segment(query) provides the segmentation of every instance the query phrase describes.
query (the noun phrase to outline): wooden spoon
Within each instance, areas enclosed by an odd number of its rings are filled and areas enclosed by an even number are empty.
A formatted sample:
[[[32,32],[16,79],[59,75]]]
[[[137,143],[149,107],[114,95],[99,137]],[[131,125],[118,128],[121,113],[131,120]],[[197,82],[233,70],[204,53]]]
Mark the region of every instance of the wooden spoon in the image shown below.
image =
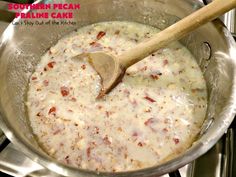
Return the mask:
[[[131,49],[126,51],[122,54],[118,56],[114,56],[108,53],[102,52],[96,52],[88,54],[90,62],[94,68],[100,76],[102,80],[102,88],[97,98],[102,97],[118,84],[124,75],[127,68],[148,56],[149,55],[173,41],[177,40],[181,38],[189,33],[193,31],[200,26],[214,19],[228,11],[236,6],[236,0],[216,0],[211,3],[188,16],[155,35],[147,41],[143,42],[139,44],[135,47]]]

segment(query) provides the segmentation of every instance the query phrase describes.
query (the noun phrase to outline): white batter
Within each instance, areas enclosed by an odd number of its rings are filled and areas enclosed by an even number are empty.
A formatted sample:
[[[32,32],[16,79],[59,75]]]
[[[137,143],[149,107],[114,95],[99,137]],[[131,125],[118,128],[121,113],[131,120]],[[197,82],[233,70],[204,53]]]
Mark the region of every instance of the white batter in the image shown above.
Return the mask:
[[[157,165],[175,157],[186,150],[193,142],[199,132],[206,113],[207,97],[206,86],[202,73],[190,52],[180,44],[176,42],[162,49],[138,63],[128,69],[122,82],[115,88],[102,100],[96,100],[100,87],[100,78],[86,60],[71,60],[71,57],[81,53],[102,50],[110,52],[115,55],[135,46],[139,42],[147,39],[159,31],[152,27],[130,22],[104,22],[81,28],[62,39],[43,56],[30,80],[27,104],[32,129],[42,147],[48,154],[64,163],[81,168],[100,171],[129,171]]]

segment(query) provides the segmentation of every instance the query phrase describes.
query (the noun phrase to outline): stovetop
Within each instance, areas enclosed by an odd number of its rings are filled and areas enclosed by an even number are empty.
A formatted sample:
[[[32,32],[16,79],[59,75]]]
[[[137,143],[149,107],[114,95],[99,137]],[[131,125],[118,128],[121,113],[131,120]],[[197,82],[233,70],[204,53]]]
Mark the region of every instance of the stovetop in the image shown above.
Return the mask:
[[[218,141],[214,147],[205,154],[196,160],[189,164],[174,172],[167,174],[161,177],[236,177],[236,120],[235,120],[222,138]],[[27,157],[18,149],[11,143],[5,137],[0,129],[0,176],[7,176],[6,174],[13,176],[28,177],[56,177],[60,176],[46,169],[42,166],[36,163]],[[226,25],[235,37],[235,9],[221,18]],[[9,23],[9,18],[1,18],[4,17],[0,15],[0,34],[2,33]],[[211,0],[203,0],[205,3]],[[0,1],[0,6],[1,4],[1,0]],[[1,6],[0,8],[1,13]]]

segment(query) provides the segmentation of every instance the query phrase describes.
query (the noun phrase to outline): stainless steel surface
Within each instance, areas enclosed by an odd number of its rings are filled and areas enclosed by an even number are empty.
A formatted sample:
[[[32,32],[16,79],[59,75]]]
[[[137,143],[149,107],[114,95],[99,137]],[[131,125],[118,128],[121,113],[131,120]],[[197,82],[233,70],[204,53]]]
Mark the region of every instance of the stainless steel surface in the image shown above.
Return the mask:
[[[15,177],[64,177],[47,169],[35,162],[28,158],[21,152],[12,144],[10,143],[0,154],[0,171]],[[180,169],[181,177],[188,177],[189,165],[187,165]],[[159,177],[169,177],[168,173],[165,175]]]
[[[3,132],[0,130],[0,145],[4,142],[6,138]]]
[[[35,172],[35,173],[45,169],[42,166],[25,157],[21,152],[19,152],[13,144],[10,144],[1,152],[0,157],[0,165],[1,171],[10,175],[15,176],[25,176]]]
[[[188,177],[236,177],[233,175],[235,175],[233,171],[234,170],[233,165],[235,162],[236,164],[233,153],[234,154],[236,150],[234,146],[235,136],[235,130],[231,128],[227,132],[221,140],[217,142],[217,143],[212,149],[192,163],[192,171],[190,176]]]
[[[221,176],[222,170],[222,166],[220,165],[223,165],[224,157],[222,153],[223,149],[223,143],[221,139],[207,154],[205,154],[193,162],[193,167],[192,176],[190,177],[224,177],[222,176]]]
[[[9,23],[1,21],[0,22],[0,36],[6,28],[9,24]],[[0,145],[3,143],[6,138],[1,129],[0,130]]]
[[[8,2],[2,1],[0,1],[0,21],[11,22],[15,16],[15,13],[13,13],[17,11],[8,10]]]
[[[235,38],[236,36],[236,9],[234,9],[224,15],[222,18],[222,19],[224,23],[228,29],[232,34]]]
[[[236,9],[234,9],[230,11],[223,16],[222,15],[221,19],[226,26],[227,28],[235,38],[236,36]],[[213,1],[211,0],[204,0],[207,5],[209,3]]]
[[[208,110],[205,123],[200,137],[187,151],[176,158],[162,165],[134,172],[118,173],[97,173],[70,167],[59,163],[45,154],[40,148],[34,138],[28,123],[24,102],[28,79],[39,59],[42,54],[62,36],[79,27],[96,22],[111,20],[126,20],[135,21],[155,26],[162,29],[168,26],[201,6],[197,1],[192,0],[181,0],[177,1],[169,0],[128,0],[124,1],[118,0],[82,0],[78,1],[72,1],[80,3],[82,8],[78,11],[74,20],[77,21],[77,25],[73,26],[34,26],[29,28],[25,26],[16,26],[10,25],[1,38],[0,49],[0,95],[1,127],[9,139],[30,158],[36,162],[45,166],[51,170],[67,176],[137,176],[141,177],[148,176],[156,176],[167,173],[188,163],[200,156],[212,147],[223,134],[230,124],[234,116],[236,104],[235,85],[235,58],[236,54],[235,43],[229,32],[223,26],[219,20],[217,20],[202,27],[181,41],[185,45],[186,45],[196,58],[199,65],[204,73],[208,88],[209,100]],[[208,43],[210,47],[210,54],[206,48],[205,43]]]
[[[225,153],[225,161],[223,170],[222,174],[224,175],[221,177],[234,177],[233,174],[233,164],[234,162],[235,164],[233,155],[235,152],[234,148],[235,130],[231,128],[231,129],[228,130],[226,135],[225,142],[224,155]]]
[[[54,173],[28,158],[11,143],[0,153],[0,171],[13,176],[16,177],[43,177],[61,177],[63,176],[55,173]],[[189,167],[189,165],[187,165],[180,169],[181,177],[188,177]],[[169,177],[168,173],[165,175],[159,177]]]

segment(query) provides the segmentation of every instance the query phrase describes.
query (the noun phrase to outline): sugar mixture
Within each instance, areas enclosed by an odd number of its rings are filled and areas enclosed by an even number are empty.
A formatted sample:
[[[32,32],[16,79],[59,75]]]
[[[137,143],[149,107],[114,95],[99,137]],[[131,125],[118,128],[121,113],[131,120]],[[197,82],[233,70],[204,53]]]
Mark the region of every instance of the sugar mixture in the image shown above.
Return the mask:
[[[100,78],[86,59],[74,60],[70,57],[83,53],[102,50],[117,55],[133,47],[138,43],[149,38],[160,31],[156,28],[132,22],[121,22],[115,21],[94,24],[79,29],[58,41],[56,45],[50,48],[42,58],[30,80],[27,100],[28,114],[33,131],[43,149],[50,155],[59,161],[76,167],[93,170],[111,172],[135,170],[160,164],[181,154],[193,143],[199,132],[205,116],[207,103],[207,94],[205,80],[192,54],[178,42],[174,42],[167,47],[159,50],[128,69],[121,83],[101,100],[95,100],[100,90]]]

